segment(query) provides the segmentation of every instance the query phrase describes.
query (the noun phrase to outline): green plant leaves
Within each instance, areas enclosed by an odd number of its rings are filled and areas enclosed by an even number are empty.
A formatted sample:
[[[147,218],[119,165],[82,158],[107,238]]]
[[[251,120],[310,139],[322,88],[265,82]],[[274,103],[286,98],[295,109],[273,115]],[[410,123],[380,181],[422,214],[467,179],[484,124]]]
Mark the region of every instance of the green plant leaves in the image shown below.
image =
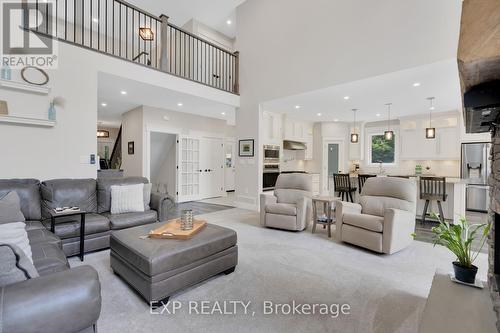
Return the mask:
[[[455,254],[460,265],[467,267],[471,267],[482,249],[490,231],[491,224],[480,224],[470,225],[464,216],[460,218],[457,224],[451,225],[446,221],[442,221],[435,213],[431,213],[432,216],[440,221],[438,226],[432,228],[432,232],[434,233],[434,245],[438,244],[447,247],[451,252]],[[483,229],[480,240],[480,247],[475,251],[472,250],[472,244],[475,239],[478,232],[482,227]]]

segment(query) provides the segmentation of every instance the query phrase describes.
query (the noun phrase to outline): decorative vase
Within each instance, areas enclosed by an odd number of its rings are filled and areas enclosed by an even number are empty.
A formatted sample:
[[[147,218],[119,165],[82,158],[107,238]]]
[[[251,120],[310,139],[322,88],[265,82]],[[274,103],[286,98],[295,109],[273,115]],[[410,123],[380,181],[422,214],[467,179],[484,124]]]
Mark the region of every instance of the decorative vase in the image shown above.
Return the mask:
[[[11,68],[7,65],[5,65],[1,70],[1,79],[6,80],[11,80]]]
[[[48,119],[52,121],[56,121],[56,110],[53,102],[51,102],[48,111]]]
[[[471,267],[467,267],[461,266],[459,262],[455,261],[454,263],[453,261],[453,265],[455,276],[455,278],[460,281],[470,284],[474,284],[475,283],[475,279],[478,269],[479,268],[473,265]]]
[[[181,220],[181,230],[192,230],[193,228],[193,211],[191,210],[184,210],[182,211]]]

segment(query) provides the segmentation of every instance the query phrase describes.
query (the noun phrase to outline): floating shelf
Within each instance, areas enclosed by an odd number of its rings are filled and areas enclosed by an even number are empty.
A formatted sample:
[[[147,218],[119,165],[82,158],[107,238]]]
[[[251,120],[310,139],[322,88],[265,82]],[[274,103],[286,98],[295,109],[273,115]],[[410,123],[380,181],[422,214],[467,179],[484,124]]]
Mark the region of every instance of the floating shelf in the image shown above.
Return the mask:
[[[0,87],[4,88],[9,89],[19,90],[43,95],[48,95],[50,88],[51,87],[33,85],[24,83],[7,80],[0,80]]]
[[[0,115],[0,123],[10,124],[17,125],[33,126],[44,127],[53,127],[56,125],[56,121],[46,120],[47,119],[29,118],[12,116],[8,116]]]

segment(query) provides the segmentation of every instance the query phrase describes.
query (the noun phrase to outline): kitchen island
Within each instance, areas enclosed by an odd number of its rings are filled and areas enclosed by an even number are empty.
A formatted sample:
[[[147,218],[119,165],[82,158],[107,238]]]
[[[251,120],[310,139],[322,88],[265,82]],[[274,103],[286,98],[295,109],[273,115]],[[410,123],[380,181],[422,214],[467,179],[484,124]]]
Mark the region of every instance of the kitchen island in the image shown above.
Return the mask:
[[[447,197],[446,201],[442,202],[443,212],[446,219],[454,224],[458,222],[461,217],[465,216],[466,210],[466,181],[457,177],[446,177],[446,191]],[[410,179],[416,183],[417,193],[416,192],[417,202],[417,209],[416,213],[417,219],[421,219],[425,203],[425,200],[420,200],[420,195],[419,180],[421,176],[413,175],[377,175],[377,177],[402,177]],[[428,215],[432,212],[438,213],[437,201],[431,201],[428,210]],[[358,187],[357,174],[351,174],[353,186]],[[434,177],[434,175],[421,175],[424,176],[430,176]],[[355,201],[358,202],[359,198],[356,198]],[[359,195],[357,192],[356,197]]]

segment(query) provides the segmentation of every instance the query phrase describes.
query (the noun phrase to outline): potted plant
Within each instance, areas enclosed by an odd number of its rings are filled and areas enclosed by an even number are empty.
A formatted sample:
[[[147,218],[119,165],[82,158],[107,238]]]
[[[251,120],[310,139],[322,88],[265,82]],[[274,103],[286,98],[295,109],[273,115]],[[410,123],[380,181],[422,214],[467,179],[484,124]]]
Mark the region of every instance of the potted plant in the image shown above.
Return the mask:
[[[438,226],[431,228],[434,235],[434,245],[439,244],[445,246],[456,255],[457,260],[453,262],[453,266],[456,280],[471,284],[475,283],[475,279],[478,268],[473,264],[485,243],[487,237],[489,233],[491,224],[469,224],[466,218],[462,217],[457,224],[450,224],[446,221],[442,221],[435,213],[431,214],[440,221]],[[480,246],[474,251],[472,245],[473,241],[479,236],[480,229],[483,229],[479,242]]]

